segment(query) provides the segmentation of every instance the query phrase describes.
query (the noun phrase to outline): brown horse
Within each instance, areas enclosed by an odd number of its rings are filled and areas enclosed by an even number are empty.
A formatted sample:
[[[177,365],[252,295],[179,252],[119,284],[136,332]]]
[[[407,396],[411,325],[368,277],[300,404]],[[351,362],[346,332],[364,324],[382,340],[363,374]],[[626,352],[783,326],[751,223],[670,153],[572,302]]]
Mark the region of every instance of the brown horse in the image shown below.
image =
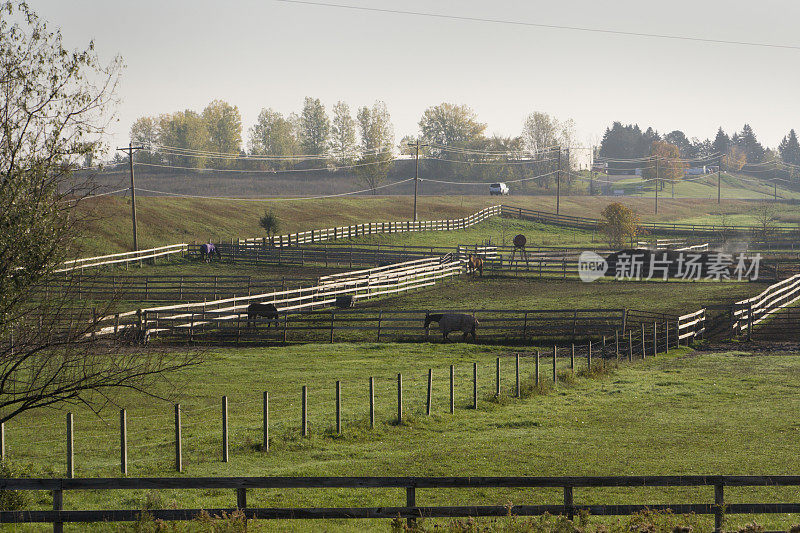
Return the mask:
[[[467,268],[467,274],[475,274],[476,270],[478,272],[482,278],[483,268],[483,260],[480,256],[476,255],[470,254],[468,259]]]

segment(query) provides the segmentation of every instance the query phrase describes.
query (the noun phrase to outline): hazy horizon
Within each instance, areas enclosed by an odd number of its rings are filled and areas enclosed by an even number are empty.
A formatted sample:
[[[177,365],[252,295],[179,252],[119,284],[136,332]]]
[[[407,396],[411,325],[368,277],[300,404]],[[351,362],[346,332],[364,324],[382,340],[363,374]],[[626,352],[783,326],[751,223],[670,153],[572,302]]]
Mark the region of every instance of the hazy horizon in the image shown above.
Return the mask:
[[[720,125],[730,134],[749,122],[764,145],[774,148],[791,127],[800,129],[800,115],[791,113],[800,74],[790,66],[800,57],[800,50],[753,47],[547,29],[283,3],[244,1],[223,8],[207,0],[166,2],[142,1],[134,8],[107,2],[34,0],[29,4],[53,27],[61,27],[67,47],[84,47],[91,38],[104,59],[120,54],[126,65],[118,92],[121,102],[109,142],[113,146],[127,144],[130,125],[139,117],[187,109],[202,110],[211,100],[222,99],[238,107],[243,118],[243,143],[261,108],[271,107],[285,114],[299,111],[305,96],[319,97],[328,110],[341,99],[353,108],[385,100],[395,126],[396,139],[418,132],[417,123],[425,108],[445,101],[469,105],[488,126],[486,134],[519,135],[526,114],[541,110],[561,119],[574,119],[583,144],[595,144],[613,121],[651,126],[664,133],[680,128],[689,137],[712,138]],[[580,0],[552,6],[538,3],[457,1],[424,2],[404,2],[402,9],[444,14],[642,32],[793,45],[800,43],[794,32],[800,13],[800,5],[776,2],[674,2],[667,12],[639,2],[591,2]],[[347,4],[393,9],[391,1],[352,2]]]

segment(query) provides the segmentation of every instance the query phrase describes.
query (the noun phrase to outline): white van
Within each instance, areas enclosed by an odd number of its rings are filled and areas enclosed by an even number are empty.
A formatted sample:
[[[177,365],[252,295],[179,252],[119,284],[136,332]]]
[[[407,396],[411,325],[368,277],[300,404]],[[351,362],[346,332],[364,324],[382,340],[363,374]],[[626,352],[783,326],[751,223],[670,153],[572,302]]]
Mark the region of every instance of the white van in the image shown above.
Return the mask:
[[[490,185],[489,189],[490,195],[509,195],[509,189],[506,184],[501,182],[502,183],[495,183]]]

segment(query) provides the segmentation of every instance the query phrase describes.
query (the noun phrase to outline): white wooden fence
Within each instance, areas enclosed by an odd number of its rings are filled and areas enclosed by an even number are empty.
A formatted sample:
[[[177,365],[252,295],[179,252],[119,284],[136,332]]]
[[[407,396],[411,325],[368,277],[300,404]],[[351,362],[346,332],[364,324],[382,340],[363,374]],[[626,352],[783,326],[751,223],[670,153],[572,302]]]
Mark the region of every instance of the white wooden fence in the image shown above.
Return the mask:
[[[697,311],[683,315],[678,317],[678,342],[683,341],[692,341],[699,337],[702,337],[705,332],[706,318],[706,309],[704,308]]]
[[[464,218],[426,221],[374,222],[338,227],[313,230],[276,236],[269,238],[262,237],[238,239],[239,245],[268,246],[280,247],[312,243],[341,238],[351,238],[374,234],[399,233],[425,231],[445,231],[466,229],[484,220],[501,214],[502,206],[496,205],[481,210]]]
[[[134,262],[164,256],[175,254],[185,254],[189,246],[185,243],[165,246],[130,252],[125,252],[93,257],[65,261],[64,266],[54,272],[67,272],[92,267],[117,264]]]
[[[732,327],[734,334],[749,334],[754,326],[765,320],[774,313],[800,300],[800,273],[770,286],[758,295],[751,298],[739,301],[734,304]]]
[[[192,328],[204,325],[206,321],[203,317],[212,316],[214,320],[239,320],[251,302],[272,303],[282,313],[326,307],[334,303],[339,296],[352,296],[354,301],[432,286],[440,280],[463,273],[463,261],[456,259],[443,260],[437,257],[371,269],[327,276],[314,286],[218,300],[155,307],[111,315],[102,318],[96,335],[114,334],[123,329],[135,327],[145,335],[180,328]]]

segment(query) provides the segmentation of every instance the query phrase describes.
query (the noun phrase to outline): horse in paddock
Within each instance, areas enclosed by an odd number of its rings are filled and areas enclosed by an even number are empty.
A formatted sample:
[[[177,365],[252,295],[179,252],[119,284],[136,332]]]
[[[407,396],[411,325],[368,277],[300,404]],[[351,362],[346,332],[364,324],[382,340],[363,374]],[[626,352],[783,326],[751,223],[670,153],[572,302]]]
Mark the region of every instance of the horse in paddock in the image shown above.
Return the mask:
[[[254,302],[249,304],[247,310],[247,327],[250,328],[252,323],[254,328],[256,325],[256,319],[259,317],[263,317],[267,319],[267,325],[268,329],[272,325],[273,321],[277,329],[278,323],[279,312],[273,303],[264,303]]]
[[[477,270],[482,278],[483,268],[483,260],[479,255],[470,254],[468,259],[467,266],[467,274],[475,274]]]
[[[479,324],[478,320],[473,316],[468,314],[448,313],[431,314],[427,313],[425,318],[424,327],[427,330],[432,322],[437,322],[444,338],[447,342],[449,333],[453,331],[462,331],[464,341],[470,334],[475,342],[476,340],[476,329]]]
[[[202,260],[207,263],[210,263],[214,255],[216,255],[217,259],[221,261],[221,255],[219,251],[214,244],[210,243],[205,243],[200,246],[200,251]]]

